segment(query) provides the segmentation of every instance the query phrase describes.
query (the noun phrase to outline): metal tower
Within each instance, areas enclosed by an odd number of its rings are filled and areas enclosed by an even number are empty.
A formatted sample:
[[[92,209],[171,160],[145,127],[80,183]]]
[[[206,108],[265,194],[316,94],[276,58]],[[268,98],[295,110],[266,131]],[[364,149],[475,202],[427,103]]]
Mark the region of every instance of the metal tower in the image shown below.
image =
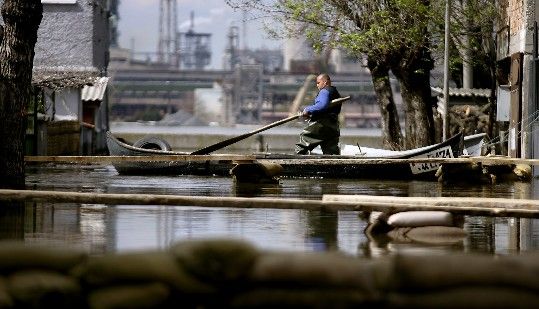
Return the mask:
[[[110,40],[109,41],[110,47],[117,47],[119,46],[118,41],[118,30],[119,12],[118,8],[120,3],[120,0],[112,0],[110,1],[109,2],[109,10],[110,14],[109,21],[110,26],[109,31],[109,36]]]
[[[177,0],[160,0],[159,30],[158,51],[158,62],[168,64],[177,67],[179,66],[179,49],[177,37],[178,30],[177,29]]]
[[[178,33],[179,50],[181,50],[181,62],[185,69],[203,70],[205,66],[209,65],[211,58],[211,33],[198,33],[194,32],[194,12],[191,12],[190,19],[191,17],[191,23],[188,32]]]
[[[239,27],[235,26],[230,26],[227,36],[228,41],[227,45],[225,49],[225,53],[223,61],[223,69],[228,70],[234,70],[237,64],[240,64],[240,54],[239,31]]]
[[[235,66],[234,75],[235,80],[233,93],[234,97],[234,113],[236,117],[236,123],[247,124],[256,124],[260,123],[261,119],[263,92],[263,68],[261,64],[241,64]]]

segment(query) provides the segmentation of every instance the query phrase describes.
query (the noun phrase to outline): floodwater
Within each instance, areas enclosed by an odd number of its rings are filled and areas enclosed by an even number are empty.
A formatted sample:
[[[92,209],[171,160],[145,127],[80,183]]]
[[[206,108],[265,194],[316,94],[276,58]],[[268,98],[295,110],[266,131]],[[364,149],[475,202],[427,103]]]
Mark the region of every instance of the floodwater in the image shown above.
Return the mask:
[[[372,256],[389,254],[401,251],[437,253],[452,251],[506,254],[539,250],[539,220],[533,219],[466,217],[464,228],[469,234],[464,240],[449,244],[403,243],[377,243],[368,239],[364,232],[366,222],[359,212],[341,211],[334,213],[299,210],[212,208],[176,206],[148,206],[126,205],[27,203],[24,215],[24,233],[14,231],[16,224],[0,225],[0,234],[4,238],[24,238],[25,242],[78,248],[97,255],[109,252],[119,252],[131,250],[163,249],[180,240],[212,237],[244,239],[261,249],[300,251],[313,251],[336,250],[355,256]],[[320,199],[325,194],[358,194],[404,196],[450,196],[523,198],[533,199],[538,197],[539,180],[491,185],[443,185],[437,182],[417,181],[313,179],[309,178],[300,179],[284,178],[279,184],[239,185],[230,177],[168,176],[122,176],[111,166],[87,165],[48,165],[27,166],[27,189],[79,192],[155,194],[167,194],[196,196],[279,197],[309,199]]]

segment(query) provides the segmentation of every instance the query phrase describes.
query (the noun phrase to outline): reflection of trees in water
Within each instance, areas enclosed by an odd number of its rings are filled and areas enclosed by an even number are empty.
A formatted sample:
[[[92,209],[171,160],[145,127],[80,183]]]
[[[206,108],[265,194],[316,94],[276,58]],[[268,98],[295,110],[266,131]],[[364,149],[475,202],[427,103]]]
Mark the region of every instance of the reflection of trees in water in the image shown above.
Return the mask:
[[[337,238],[338,222],[338,212],[318,211],[307,211],[306,214],[307,233],[306,237],[315,245],[320,246],[315,248],[316,251],[322,251],[337,250],[338,248]]]
[[[183,238],[185,237],[190,238],[199,235],[208,230],[212,216],[217,212],[213,209],[194,208],[192,209],[183,209],[180,208],[175,212],[174,227],[173,229],[175,241],[178,237]]]
[[[55,203],[43,203],[38,203],[27,203],[26,210],[26,215],[25,242],[48,244],[63,247],[75,246],[86,250],[92,254],[102,254],[106,252],[110,252],[116,249],[117,240],[116,236],[117,230],[117,208],[108,206],[104,204]]]
[[[466,228],[469,233],[469,242],[467,246],[470,251],[494,253],[510,253],[531,250],[535,250],[539,249],[539,243],[532,241],[537,238],[538,228],[534,229],[534,220],[522,218],[500,218],[478,217],[472,217],[467,219]]]
[[[0,239],[16,239],[20,240],[24,239],[25,213],[25,202],[6,202],[2,201],[0,204]]]
[[[233,186],[234,188],[234,196],[239,197],[281,197],[283,189],[280,184],[268,184],[246,183],[234,182]]]
[[[317,251],[323,251],[338,250],[337,236],[338,226],[338,212],[320,211],[307,211],[306,214],[307,233],[306,237],[316,246],[314,249]],[[301,195],[304,189],[306,191],[311,190],[311,195],[313,190],[322,196],[325,194],[339,194],[339,189],[340,181],[321,179],[315,181],[311,181],[311,186],[302,186]],[[304,181],[302,184],[306,184]]]
[[[359,188],[363,186],[361,182],[356,182],[351,186],[347,186],[347,184],[351,184],[355,180],[345,179],[338,179],[316,178],[306,178],[302,179],[292,179],[290,185],[294,186],[298,196],[303,197],[318,197],[321,199],[324,194],[357,194]]]
[[[484,252],[493,252],[495,249],[495,239],[494,235],[495,223],[495,218],[491,217],[467,217],[464,227],[468,234],[466,246],[469,251]]]
[[[440,183],[431,181],[409,181],[408,184],[408,196],[413,197],[437,197],[442,195],[442,186]]]

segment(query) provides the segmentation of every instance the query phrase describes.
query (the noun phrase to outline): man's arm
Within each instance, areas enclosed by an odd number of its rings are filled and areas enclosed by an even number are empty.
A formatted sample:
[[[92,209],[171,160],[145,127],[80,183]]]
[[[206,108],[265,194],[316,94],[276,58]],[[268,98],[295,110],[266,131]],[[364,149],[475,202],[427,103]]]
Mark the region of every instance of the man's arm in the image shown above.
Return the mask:
[[[313,105],[307,106],[304,110],[304,114],[310,114],[310,115],[319,113],[325,110],[329,107],[330,101],[330,94],[328,90],[324,89],[320,90],[320,91],[315,99],[315,103]]]

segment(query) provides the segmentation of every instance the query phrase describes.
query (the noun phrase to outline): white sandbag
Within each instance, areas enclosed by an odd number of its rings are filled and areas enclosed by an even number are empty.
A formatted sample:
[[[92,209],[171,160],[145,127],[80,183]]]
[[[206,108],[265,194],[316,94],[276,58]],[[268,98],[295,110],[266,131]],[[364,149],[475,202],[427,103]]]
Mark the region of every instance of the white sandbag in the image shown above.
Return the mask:
[[[453,216],[450,212],[442,211],[408,211],[406,212],[402,212],[396,213],[388,217],[387,223],[391,226],[398,227],[410,227],[433,226],[454,226]]]

